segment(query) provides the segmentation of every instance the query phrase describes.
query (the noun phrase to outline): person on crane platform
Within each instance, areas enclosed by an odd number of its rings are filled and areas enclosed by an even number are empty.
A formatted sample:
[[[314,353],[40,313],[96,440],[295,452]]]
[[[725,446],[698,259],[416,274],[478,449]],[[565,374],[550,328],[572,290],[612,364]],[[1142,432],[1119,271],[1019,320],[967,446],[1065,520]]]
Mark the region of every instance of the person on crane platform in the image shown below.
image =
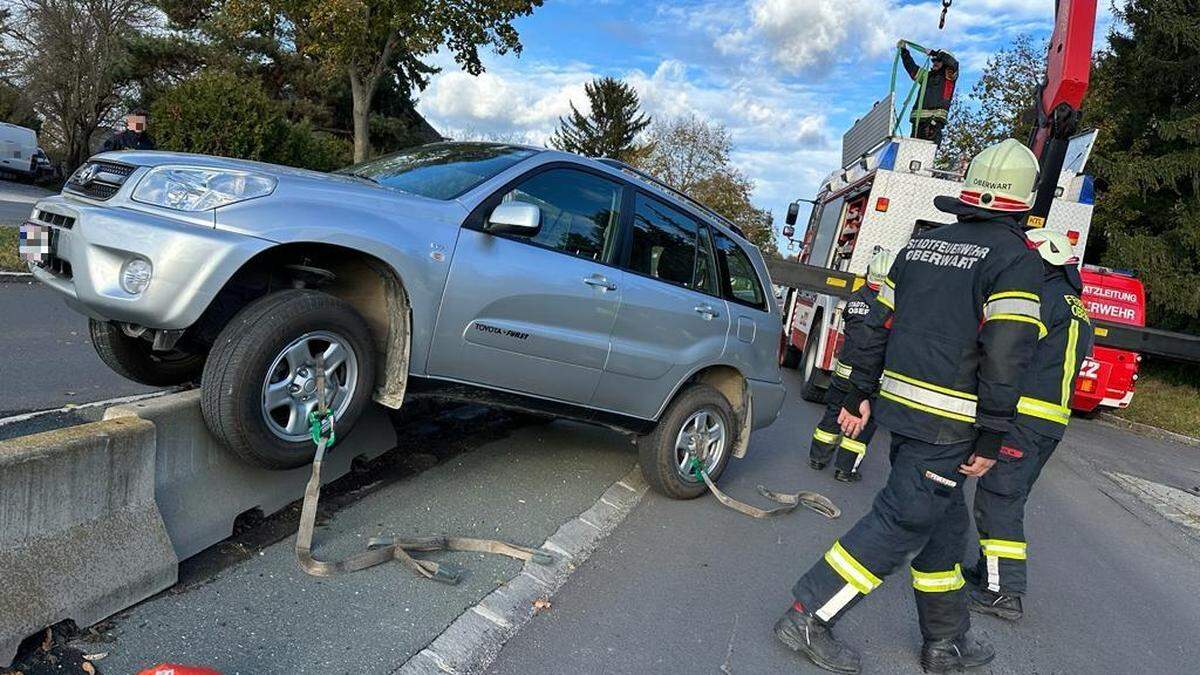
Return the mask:
[[[924,97],[913,107],[911,115],[913,137],[931,141],[940,146],[959,73],[959,63],[949,52],[933,50],[929,52],[930,66],[927,70],[916,63],[909,51],[906,41],[901,40],[898,45],[902,62],[910,77],[919,85],[923,82]]]
[[[826,406],[824,415],[814,430],[810,450],[809,466],[815,470],[823,470],[836,451],[834,479],[843,482],[857,482],[862,478],[859,469],[875,429],[875,420],[869,420],[857,439],[842,435],[838,419],[844,397],[850,386],[849,376],[851,368],[838,360],[824,399]],[[871,304],[877,295],[894,261],[894,254],[882,249],[875,254],[868,266],[865,284],[851,295],[843,311],[844,333],[845,337],[841,350],[843,356],[852,352],[859,341],[858,331],[870,312]]]
[[[970,609],[1014,621],[1023,617],[1021,597],[1026,591],[1026,541],[1023,528],[1025,503],[1037,478],[1064,435],[1071,413],[1069,405],[1079,367],[1090,352],[1093,334],[1088,312],[1080,298],[1082,282],[1071,243],[1065,234],[1038,228],[1027,233],[1044,260],[1045,274],[1040,298],[1042,319],[1049,332],[1038,344],[1032,364],[1023,381],[1015,420],[1000,449],[998,463],[978,481],[974,509],[981,553],[977,565],[963,575],[978,589],[971,593]]]
[[[995,658],[993,647],[971,636],[967,593],[961,569],[969,517],[963,494],[964,477],[985,475],[994,464],[1017,411],[1021,383],[1045,328],[1041,320],[1042,261],[1022,232],[1021,219],[1032,205],[1038,176],[1038,160],[1024,145],[1010,138],[983,150],[970,164],[959,197],[936,197],[934,206],[957,217],[957,222],[915,234],[900,252],[863,325],[862,338],[848,357],[850,386],[839,413],[842,432],[855,439],[873,415],[891,432],[891,469],[886,486],[876,495],[872,509],[827,551],[793,587],[793,604],[775,625],[776,637],[823,669],[846,673],[860,672],[859,654],[832,634],[834,624],[909,557],[923,644],[919,658],[923,670],[936,672],[981,666]],[[878,388],[875,411],[867,401]]]

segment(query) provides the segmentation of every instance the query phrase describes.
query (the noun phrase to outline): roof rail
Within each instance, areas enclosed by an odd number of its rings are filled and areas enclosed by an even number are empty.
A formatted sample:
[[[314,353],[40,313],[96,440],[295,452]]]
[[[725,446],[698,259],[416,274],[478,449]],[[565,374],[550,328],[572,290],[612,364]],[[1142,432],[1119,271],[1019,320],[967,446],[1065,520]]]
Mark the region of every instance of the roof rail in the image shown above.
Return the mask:
[[[747,239],[746,235],[740,227],[733,223],[727,218],[696,199],[662,181],[656,177],[646,172],[615,158],[598,158],[597,161],[622,171],[636,176],[664,190],[694,206],[709,215],[717,219],[723,224],[731,229],[742,238]]]

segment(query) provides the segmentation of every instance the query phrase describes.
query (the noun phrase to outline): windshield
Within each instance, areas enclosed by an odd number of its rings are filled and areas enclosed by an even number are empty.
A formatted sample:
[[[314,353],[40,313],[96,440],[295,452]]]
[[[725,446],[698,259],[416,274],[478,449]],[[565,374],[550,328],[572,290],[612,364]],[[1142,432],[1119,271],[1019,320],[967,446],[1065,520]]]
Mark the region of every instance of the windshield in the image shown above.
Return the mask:
[[[387,187],[430,198],[442,200],[454,199],[521,161],[535,154],[538,150],[516,146],[490,143],[433,143],[377,158],[343,169],[337,172],[367,179]]]

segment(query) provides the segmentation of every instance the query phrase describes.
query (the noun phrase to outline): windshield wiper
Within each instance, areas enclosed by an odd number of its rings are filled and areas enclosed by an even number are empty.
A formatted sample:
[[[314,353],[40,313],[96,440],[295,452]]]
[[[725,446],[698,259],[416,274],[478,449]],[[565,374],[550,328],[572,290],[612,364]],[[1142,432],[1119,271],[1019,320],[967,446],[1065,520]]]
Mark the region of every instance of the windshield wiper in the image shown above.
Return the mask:
[[[367,175],[361,173],[353,172],[346,172],[341,174],[342,175],[350,176],[356,178],[367,181],[375,185],[382,185],[379,181]]]

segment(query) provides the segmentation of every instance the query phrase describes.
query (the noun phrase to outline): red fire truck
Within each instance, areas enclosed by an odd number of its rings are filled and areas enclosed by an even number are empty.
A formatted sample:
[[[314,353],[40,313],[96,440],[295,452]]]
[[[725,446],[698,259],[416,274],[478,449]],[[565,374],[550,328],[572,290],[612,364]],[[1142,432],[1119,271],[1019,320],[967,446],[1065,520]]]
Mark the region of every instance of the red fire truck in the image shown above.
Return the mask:
[[[1090,357],[1082,363],[1071,405],[1077,411],[1092,412],[1099,406],[1126,408],[1133,397],[1142,355],[1126,350],[1096,345]],[[1084,286],[1082,298],[1091,316],[1095,319],[1117,324],[1138,327],[1145,326],[1145,292],[1142,282],[1131,272],[1088,265],[1081,269]],[[1098,326],[1097,331],[1107,330]]]

